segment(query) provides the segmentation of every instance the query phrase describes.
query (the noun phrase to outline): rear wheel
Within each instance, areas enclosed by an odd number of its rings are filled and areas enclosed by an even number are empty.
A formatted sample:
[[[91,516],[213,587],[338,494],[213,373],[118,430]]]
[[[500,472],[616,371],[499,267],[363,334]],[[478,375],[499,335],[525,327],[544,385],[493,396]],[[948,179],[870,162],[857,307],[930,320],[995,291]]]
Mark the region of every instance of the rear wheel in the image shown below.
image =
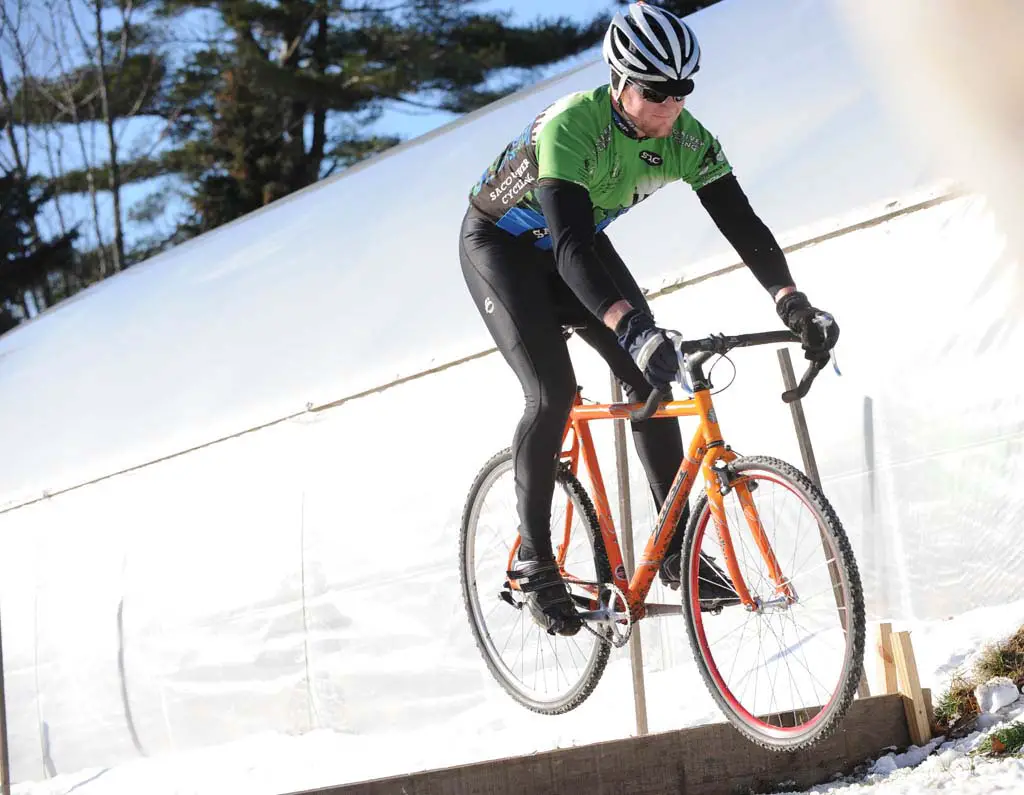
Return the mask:
[[[728,465],[734,478],[724,498],[725,518],[743,579],[755,602],[753,609],[737,603],[716,613],[700,611],[698,553],[711,556],[724,571],[725,563],[715,522],[706,494],[699,499],[688,526],[683,549],[683,605],[692,650],[705,683],[728,720],[753,742],[775,751],[807,748],[830,734],[842,720],[854,696],[861,676],[865,637],[865,622],[862,588],[851,548],[838,518],[822,492],[796,468],[772,457],[742,457]],[[785,579],[781,589],[773,580],[739,500],[746,489]]]
[[[526,708],[545,714],[562,714],[581,704],[595,688],[608,662],[611,646],[585,628],[572,637],[550,635],[534,622],[524,605],[522,592],[510,588],[506,577],[512,551],[519,537],[511,451],[507,448],[488,461],[474,480],[463,514],[460,548],[460,574],[466,610],[476,643],[490,672],[509,695]],[[611,582],[611,575],[593,504],[577,479],[565,466],[559,466],[551,515],[556,556],[565,536],[565,519],[571,511],[571,524],[567,547],[560,557],[563,573],[583,582]],[[578,602],[593,599],[594,591],[573,583],[570,588]]]

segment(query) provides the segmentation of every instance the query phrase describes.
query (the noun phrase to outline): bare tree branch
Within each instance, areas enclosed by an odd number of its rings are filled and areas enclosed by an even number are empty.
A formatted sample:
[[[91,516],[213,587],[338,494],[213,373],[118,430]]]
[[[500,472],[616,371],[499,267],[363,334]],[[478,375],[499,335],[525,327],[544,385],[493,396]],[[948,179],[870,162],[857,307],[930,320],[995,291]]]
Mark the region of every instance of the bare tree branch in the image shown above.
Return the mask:
[[[22,37],[23,27],[21,23],[23,8],[22,0],[18,0],[16,8],[16,17],[10,17],[7,3],[0,1],[0,13],[3,19],[3,27],[5,32],[4,41],[9,41],[14,53],[16,61],[21,72],[21,77],[23,84],[28,74],[26,47]],[[7,133],[17,171],[25,177],[27,174],[27,166],[31,153],[30,142],[26,139],[23,152],[17,140],[14,130],[17,116],[2,67],[0,62],[0,88],[2,92],[5,114],[8,120],[4,126]],[[27,114],[26,106],[27,102],[26,92],[22,92],[23,96],[22,107],[22,119],[26,118]]]
[[[64,173],[63,150],[63,138],[52,121],[44,126],[42,137],[43,150],[46,156],[49,174],[56,176]],[[65,236],[69,231],[62,204],[62,194],[58,188],[54,194],[53,201],[58,220],[59,236]]]
[[[83,160],[86,176],[89,196],[93,217],[93,226],[96,234],[100,265],[100,278],[107,276],[107,257],[102,232],[96,187],[92,172],[93,159],[87,147],[83,133],[83,123],[79,116],[75,93],[61,51],[68,51],[68,42],[58,31],[57,22],[58,14],[55,2],[50,2],[50,18],[53,32],[59,79],[67,101]],[[74,8],[68,3],[73,25],[82,37],[81,30],[74,16]]]
[[[124,241],[121,202],[121,188],[118,155],[118,145],[115,129],[115,122],[111,114],[108,91],[109,77],[107,70],[102,15],[102,0],[92,0],[95,25],[95,67],[98,78],[100,102],[103,123],[106,131],[109,156],[108,185],[113,201],[114,231],[113,268],[115,272],[121,270],[124,259]],[[122,40],[126,42],[127,34],[127,19],[123,17]],[[83,38],[83,49],[88,46]],[[69,8],[73,0],[68,0]],[[123,60],[124,52],[120,54]]]

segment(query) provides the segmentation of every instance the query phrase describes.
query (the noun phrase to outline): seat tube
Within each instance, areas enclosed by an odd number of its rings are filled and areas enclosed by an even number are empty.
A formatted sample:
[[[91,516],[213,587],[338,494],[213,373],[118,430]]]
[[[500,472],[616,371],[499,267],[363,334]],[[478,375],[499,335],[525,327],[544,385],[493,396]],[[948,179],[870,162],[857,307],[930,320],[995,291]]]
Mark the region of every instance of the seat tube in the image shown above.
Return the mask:
[[[591,496],[597,515],[598,521],[612,573],[613,582],[629,597],[629,586],[609,504],[591,433],[586,420],[574,418],[574,428],[580,443],[580,449],[591,485]]]
[[[578,386],[575,397],[563,431],[559,460],[568,464],[570,471],[574,476],[578,475],[579,463],[581,449],[578,429],[574,423],[573,409],[582,404],[581,391]],[[555,553],[556,560],[559,566],[563,568],[568,548],[573,520],[574,504],[569,500],[566,509],[566,514],[561,541],[556,544]],[[552,542],[557,541],[553,536]]]

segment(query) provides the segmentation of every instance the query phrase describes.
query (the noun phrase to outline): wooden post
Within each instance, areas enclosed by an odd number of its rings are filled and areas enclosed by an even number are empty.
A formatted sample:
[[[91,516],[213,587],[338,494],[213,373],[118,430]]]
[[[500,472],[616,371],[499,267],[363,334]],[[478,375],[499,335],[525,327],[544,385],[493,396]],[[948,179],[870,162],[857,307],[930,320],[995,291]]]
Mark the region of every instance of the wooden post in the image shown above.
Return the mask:
[[[8,741],[4,671],[3,666],[2,630],[0,630],[0,790],[3,795],[10,795],[10,773]]]
[[[880,623],[876,629],[876,649],[878,657],[878,666],[876,674],[876,687],[879,694],[894,694],[898,692],[898,683],[897,672],[893,650],[892,633],[892,625],[888,623]]]
[[[614,425],[614,434],[618,490],[619,494],[620,529],[619,536],[624,558],[627,580],[632,577],[635,566],[635,560],[625,432],[625,420],[615,420]],[[633,626],[629,644],[634,694],[635,717],[638,735],[643,736],[648,734],[645,685],[640,631],[638,626]],[[612,398],[614,402],[623,402],[623,395],[620,383],[612,372],[611,377]]]
[[[927,705],[920,684],[918,671],[909,632],[903,631],[893,634],[893,649],[899,684],[899,690],[903,698],[912,744],[919,746],[926,744],[932,737]]]
[[[789,404],[805,473],[820,490],[821,482],[801,401],[797,399]],[[848,619],[837,567],[834,562],[829,567],[834,594],[844,632],[848,630]],[[777,353],[786,390],[796,389],[797,384],[789,350],[783,346]],[[858,697],[868,697],[871,693],[862,667],[858,691]],[[822,532],[822,543],[827,559],[830,553],[828,542]]]

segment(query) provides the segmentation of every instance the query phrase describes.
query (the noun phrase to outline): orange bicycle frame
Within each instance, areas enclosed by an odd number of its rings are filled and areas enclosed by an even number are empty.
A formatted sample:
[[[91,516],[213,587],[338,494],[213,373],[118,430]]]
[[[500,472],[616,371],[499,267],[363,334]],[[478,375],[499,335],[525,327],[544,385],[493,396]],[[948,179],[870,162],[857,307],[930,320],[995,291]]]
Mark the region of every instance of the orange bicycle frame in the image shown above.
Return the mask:
[[[591,491],[614,582],[626,597],[631,616],[636,620],[645,615],[645,600],[673,535],[696,478],[697,472],[701,471],[724,562],[740,599],[748,609],[754,609],[755,604],[739,569],[731,536],[725,517],[722,485],[717,466],[720,461],[727,464],[739,457],[724,443],[709,389],[700,389],[689,399],[665,402],[659,406],[651,419],[690,416],[698,417],[699,421],[653,530],[637,563],[631,579],[627,581],[623,560],[589,424],[594,420],[625,419],[643,404],[584,404],[578,389],[564,432],[561,458],[578,477],[581,461],[591,482]],[[736,492],[752,535],[778,591],[788,597],[792,594],[759,518],[748,487],[741,477],[730,485]],[[566,514],[561,543],[556,545],[556,558],[563,573],[572,522],[572,504],[570,500]]]

